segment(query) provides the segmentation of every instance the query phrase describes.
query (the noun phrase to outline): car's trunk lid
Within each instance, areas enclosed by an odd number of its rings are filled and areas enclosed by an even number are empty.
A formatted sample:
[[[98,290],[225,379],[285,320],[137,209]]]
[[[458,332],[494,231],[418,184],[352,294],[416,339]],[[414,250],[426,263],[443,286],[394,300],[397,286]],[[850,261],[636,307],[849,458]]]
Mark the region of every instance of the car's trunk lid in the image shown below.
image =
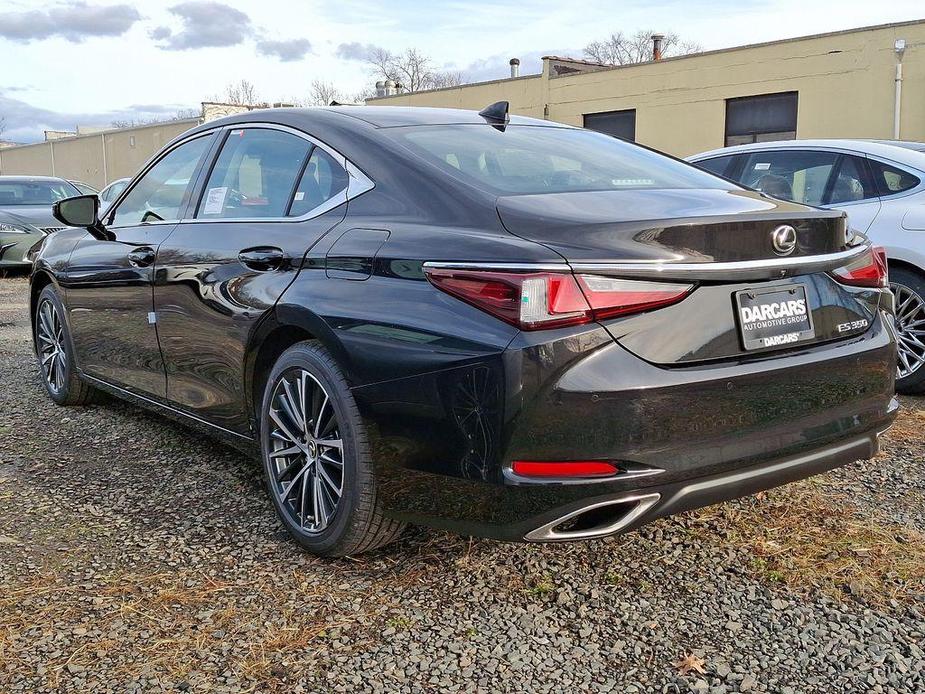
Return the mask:
[[[796,247],[787,257],[815,256],[844,250],[846,243],[844,213],[817,209],[776,200],[745,190],[682,189],[678,190],[636,190],[580,192],[511,196],[499,197],[497,205],[501,221],[512,234],[547,245],[572,263],[634,262],[711,263],[780,258],[773,245],[773,231],[784,224],[796,230]]]

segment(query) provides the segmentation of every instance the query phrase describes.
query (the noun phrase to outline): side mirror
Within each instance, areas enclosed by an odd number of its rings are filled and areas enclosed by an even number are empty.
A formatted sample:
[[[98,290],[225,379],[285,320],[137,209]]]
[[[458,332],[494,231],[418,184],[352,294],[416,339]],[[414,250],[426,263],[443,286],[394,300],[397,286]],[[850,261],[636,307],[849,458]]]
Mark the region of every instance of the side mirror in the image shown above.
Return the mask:
[[[52,208],[53,216],[59,221],[68,226],[85,228],[96,238],[102,240],[113,240],[115,236],[100,223],[99,212],[100,201],[97,195],[84,195],[63,199],[54,203]]]

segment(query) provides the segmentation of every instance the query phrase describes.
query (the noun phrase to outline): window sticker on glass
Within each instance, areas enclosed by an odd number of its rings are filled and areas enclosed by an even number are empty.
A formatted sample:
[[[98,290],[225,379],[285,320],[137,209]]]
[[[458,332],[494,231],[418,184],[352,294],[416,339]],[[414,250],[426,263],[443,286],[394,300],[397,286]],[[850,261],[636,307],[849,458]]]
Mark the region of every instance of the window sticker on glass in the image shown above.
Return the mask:
[[[764,162],[766,163],[756,163],[754,167],[754,170],[766,170],[770,169],[770,163]]]
[[[301,201],[305,198],[305,193],[301,191],[299,191],[295,193],[294,200],[297,201]]]
[[[219,214],[222,212],[228,187],[216,187],[208,190],[207,197],[203,210],[203,214]]]

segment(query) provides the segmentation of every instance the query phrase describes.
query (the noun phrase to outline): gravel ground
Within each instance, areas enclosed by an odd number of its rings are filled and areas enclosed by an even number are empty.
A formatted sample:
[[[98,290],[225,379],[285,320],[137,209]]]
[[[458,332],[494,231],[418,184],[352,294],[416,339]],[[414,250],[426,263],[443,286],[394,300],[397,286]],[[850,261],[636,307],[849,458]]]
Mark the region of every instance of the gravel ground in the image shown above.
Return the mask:
[[[356,560],[324,561],[298,551],[276,522],[253,460],[162,419],[116,401],[81,409],[57,409],[43,395],[30,350],[25,279],[0,279],[0,692],[584,691],[657,692],[925,692],[923,565],[925,557],[924,399],[904,399],[902,417],[880,457],[794,486],[655,523],[621,538],[573,545],[533,546],[476,541],[427,530],[412,530],[397,544]]]

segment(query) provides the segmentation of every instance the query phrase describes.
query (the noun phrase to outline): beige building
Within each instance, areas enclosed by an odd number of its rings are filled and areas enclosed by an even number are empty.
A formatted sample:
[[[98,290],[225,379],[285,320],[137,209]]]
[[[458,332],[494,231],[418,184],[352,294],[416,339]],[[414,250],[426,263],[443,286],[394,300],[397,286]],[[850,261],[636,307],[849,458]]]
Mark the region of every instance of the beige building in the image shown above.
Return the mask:
[[[209,102],[205,102],[198,117],[127,128],[105,130],[79,127],[76,132],[46,131],[44,142],[5,147],[0,150],[0,175],[47,175],[82,181],[100,189],[114,180],[133,176],[149,158],[175,137],[198,124],[255,107]]]
[[[893,138],[897,79],[901,75],[900,139],[925,141],[925,20],[851,30],[714,51],[632,65],[613,67],[557,57],[543,58],[543,73],[457,87],[369,99],[368,104],[446,107],[480,109],[493,102],[507,99],[513,113],[603,130],[681,156],[742,142],[796,138]]]

